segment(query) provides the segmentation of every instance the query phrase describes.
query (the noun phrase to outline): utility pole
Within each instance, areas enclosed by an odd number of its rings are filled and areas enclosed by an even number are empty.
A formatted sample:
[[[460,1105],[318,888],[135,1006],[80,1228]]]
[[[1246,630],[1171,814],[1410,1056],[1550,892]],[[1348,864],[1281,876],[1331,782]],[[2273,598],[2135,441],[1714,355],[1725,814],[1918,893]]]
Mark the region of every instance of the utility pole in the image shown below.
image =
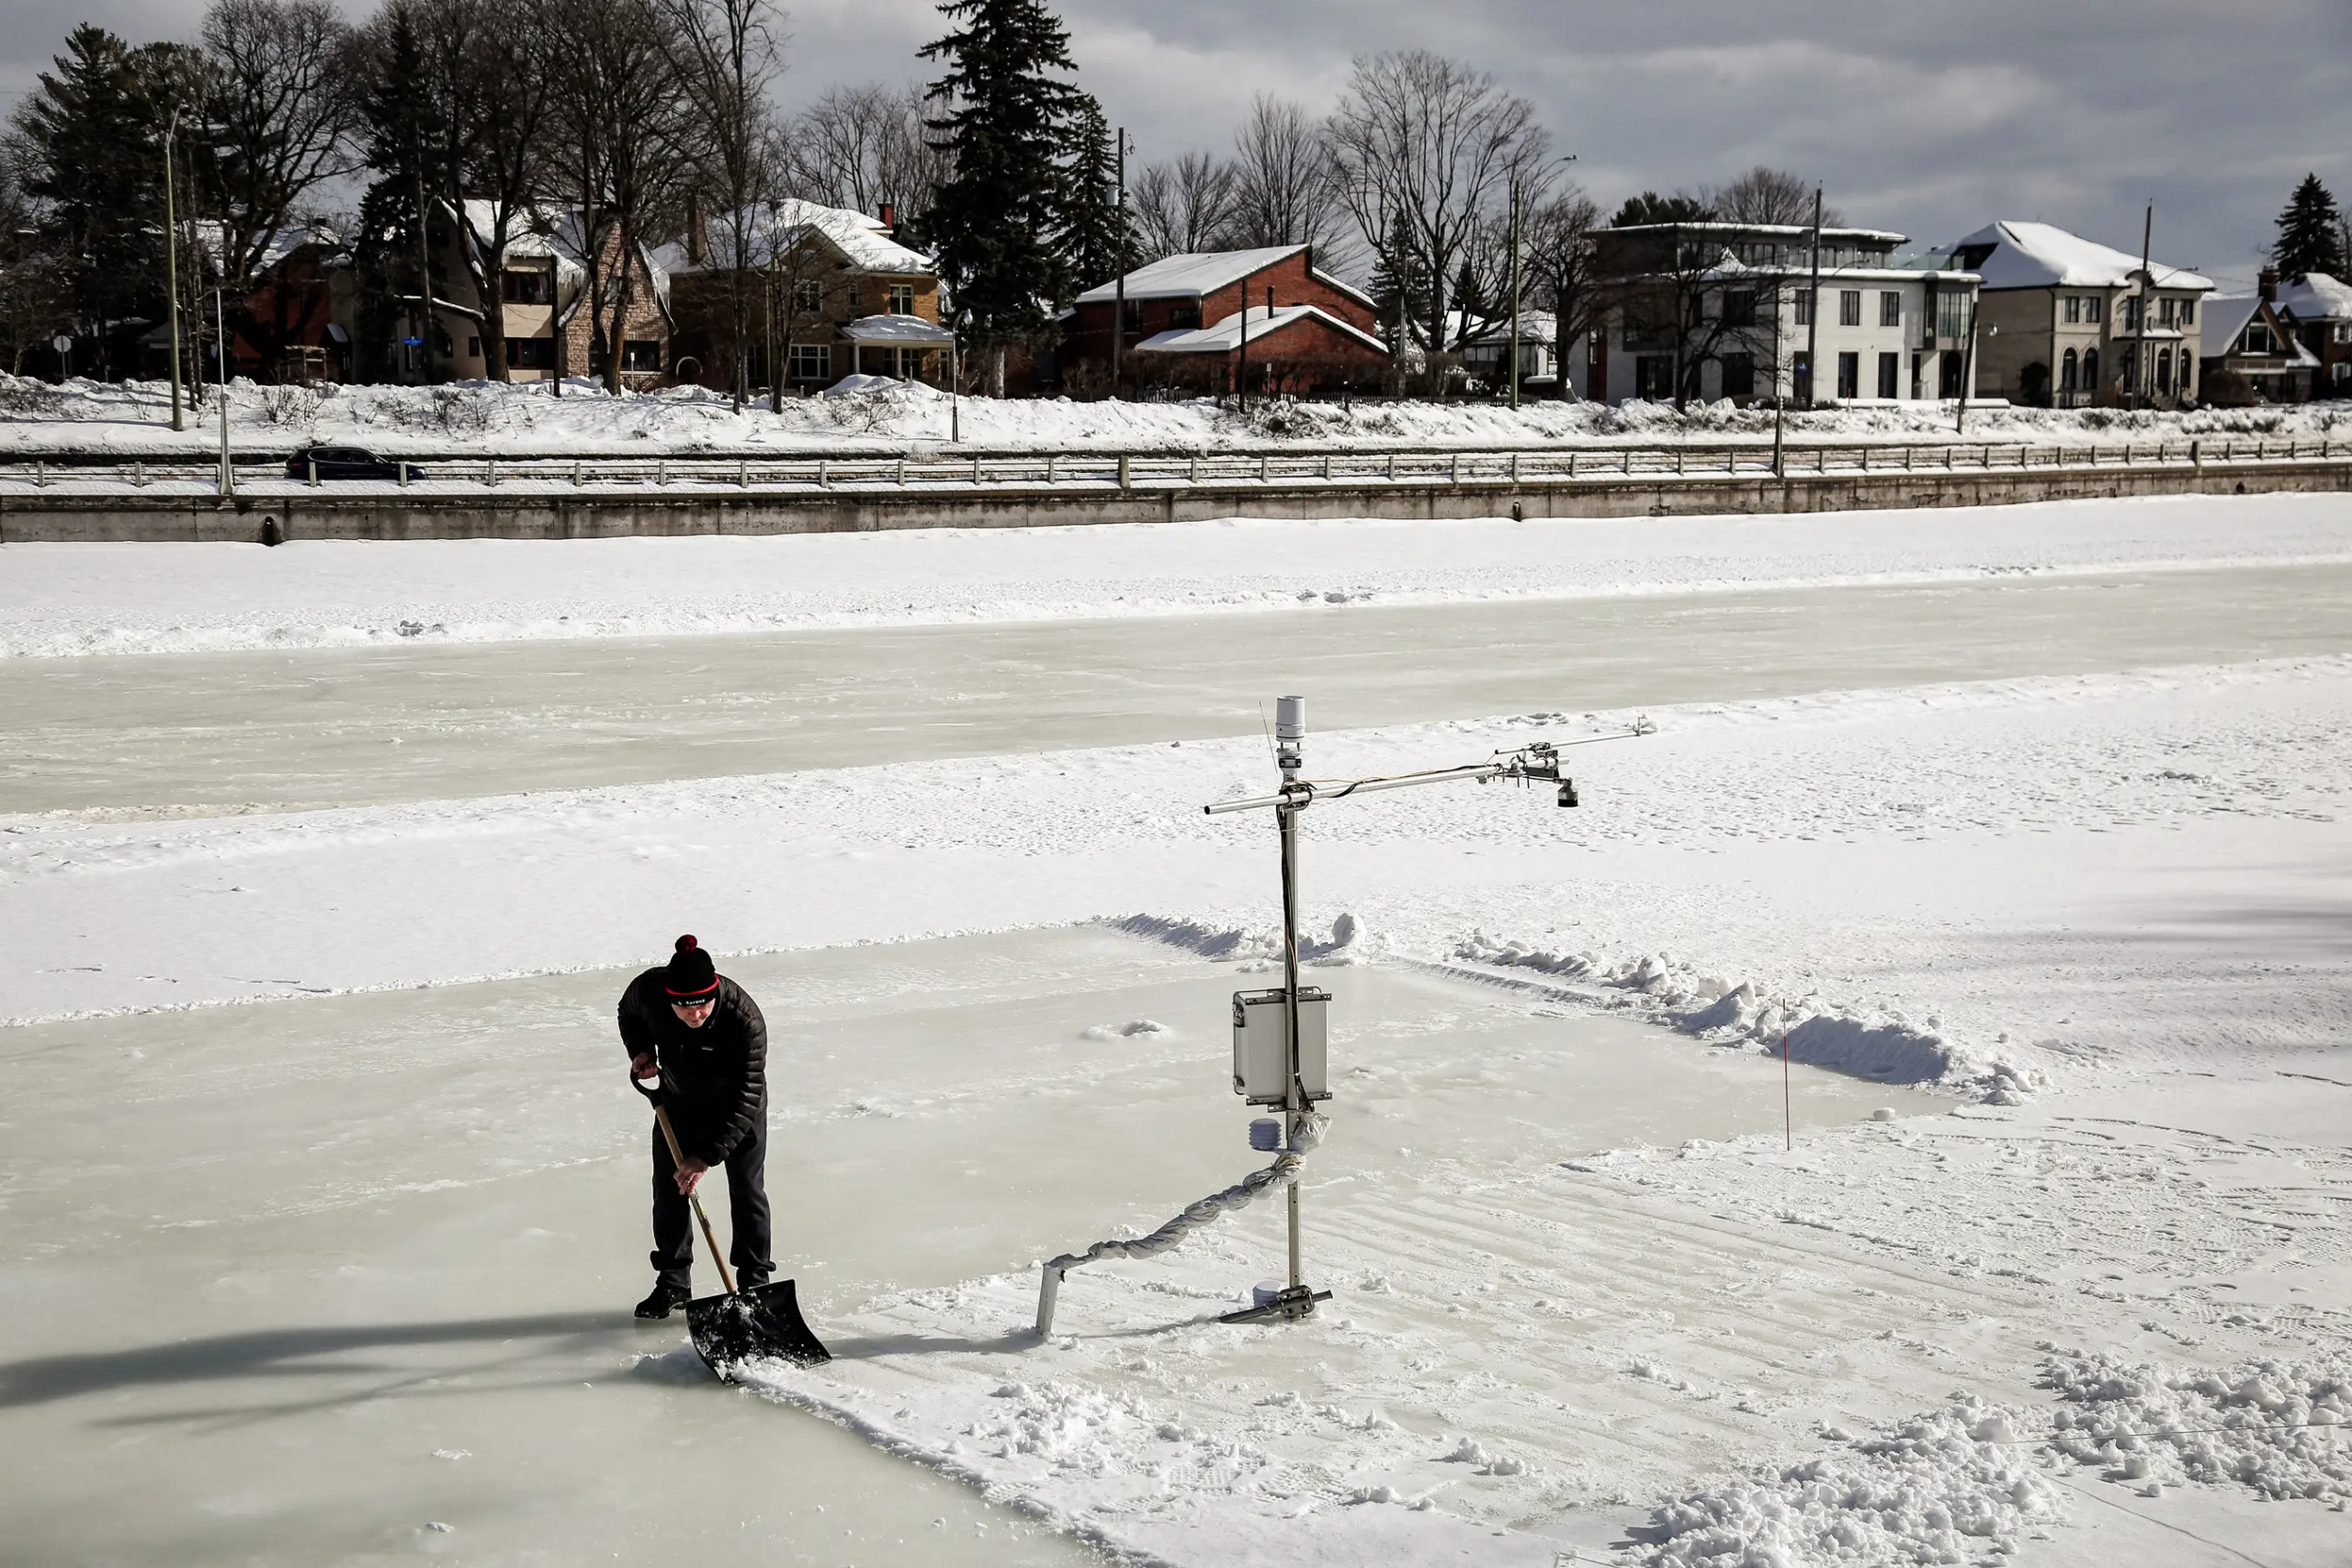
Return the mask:
[[[1821,187],[1817,185],[1811,236],[1810,273],[1807,311],[1807,346],[1806,350],[1804,405],[1808,412],[1815,406],[1818,375],[1817,343],[1821,305],[1820,282],[1820,257],[1823,203]]]
[[[1249,297],[1248,285],[1245,277],[1240,291],[1241,309],[1239,328],[1238,362],[1236,382],[1238,412],[1246,416],[1248,406],[1247,386],[1248,377],[1248,326]]]
[[[2153,201],[2147,205],[2143,220],[2143,263],[2139,277],[2139,290],[2135,307],[2135,337],[2133,359],[2132,364],[2135,407],[2145,408],[2153,405],[2153,381],[2145,350],[2147,321],[2153,301],[2153,279],[2151,259]]]
[[[1510,406],[1515,412],[1520,409],[1521,374],[1521,268],[1522,193],[1519,175],[1514,171],[1510,187]]]
[[[413,171],[414,196],[418,222],[417,253],[420,269],[419,281],[418,330],[420,371],[429,373],[433,355],[431,272],[429,254],[429,218],[421,167],[422,153],[421,147],[418,166]]]
[[[229,343],[225,332],[225,317],[220,288],[216,281],[215,295],[216,315],[216,350],[218,357],[220,456],[219,493],[226,499],[236,494],[233,467],[231,452],[227,389],[228,372],[227,356]]]
[[[1127,254],[1125,241],[1127,231],[1125,201],[1125,163],[1128,149],[1127,134],[1122,126],[1115,131],[1117,255],[1114,265],[1118,268],[1114,287],[1114,312],[1111,348],[1111,397],[1114,401],[1120,398],[1122,383],[1125,293],[1125,286]]]
[[[178,433],[185,429],[182,393],[180,316],[176,282],[177,230],[176,226],[173,147],[180,112],[175,106],[169,119],[164,141],[164,155],[165,178],[167,284],[170,355],[170,379],[172,430]]]

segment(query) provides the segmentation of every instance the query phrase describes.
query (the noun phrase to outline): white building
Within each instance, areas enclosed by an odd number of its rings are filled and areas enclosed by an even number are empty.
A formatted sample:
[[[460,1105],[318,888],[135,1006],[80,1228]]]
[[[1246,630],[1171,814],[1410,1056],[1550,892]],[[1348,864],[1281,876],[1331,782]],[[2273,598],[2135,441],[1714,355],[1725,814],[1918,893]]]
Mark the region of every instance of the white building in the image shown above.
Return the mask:
[[[2152,263],[2152,288],[2141,285],[2141,258],[2044,223],[2002,220],[1960,240],[1954,251],[1984,277],[1975,385],[1978,393],[2027,405],[2071,407],[2144,398],[2161,407],[2177,407],[2197,397],[2199,301],[2214,288],[2211,280],[2180,268]],[[2143,389],[2137,361],[2143,351],[2151,370]]]
[[[1603,302],[1598,327],[1571,344],[1566,357],[1572,389],[1581,397],[1605,401],[1781,398],[1856,403],[1895,402],[1956,397],[1962,386],[1977,278],[1949,254],[1902,254],[1905,235],[1883,231],[1826,227],[1819,232],[1816,284],[1814,232],[1804,227],[1703,221],[1615,228],[1595,235],[1595,270]],[[1816,389],[1807,355],[1816,352],[1823,374]]]

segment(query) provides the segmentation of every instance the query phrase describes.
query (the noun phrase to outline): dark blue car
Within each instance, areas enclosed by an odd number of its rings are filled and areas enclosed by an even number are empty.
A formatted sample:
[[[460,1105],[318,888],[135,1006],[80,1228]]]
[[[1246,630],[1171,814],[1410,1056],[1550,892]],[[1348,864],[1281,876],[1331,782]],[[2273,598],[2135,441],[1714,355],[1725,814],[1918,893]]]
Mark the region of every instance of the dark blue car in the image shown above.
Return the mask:
[[[289,479],[307,481],[314,476],[319,480],[379,480],[398,482],[404,478],[411,479],[424,479],[425,470],[414,465],[380,457],[362,447],[320,445],[299,449],[288,461],[286,473]]]

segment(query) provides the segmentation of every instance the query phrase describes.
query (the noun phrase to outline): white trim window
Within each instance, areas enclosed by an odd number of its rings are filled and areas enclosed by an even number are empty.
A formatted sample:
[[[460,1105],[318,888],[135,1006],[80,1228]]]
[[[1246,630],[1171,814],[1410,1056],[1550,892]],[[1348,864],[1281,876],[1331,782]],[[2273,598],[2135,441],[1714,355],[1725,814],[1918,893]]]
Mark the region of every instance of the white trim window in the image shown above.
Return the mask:
[[[1862,291],[1859,289],[1841,289],[1839,296],[1839,326],[1860,326],[1862,320]]]
[[[796,344],[792,346],[789,363],[789,376],[793,381],[827,380],[831,378],[831,363],[830,344]]]
[[[1899,327],[1902,323],[1902,293],[1898,290],[1882,290],[1879,294],[1879,325],[1883,327]]]

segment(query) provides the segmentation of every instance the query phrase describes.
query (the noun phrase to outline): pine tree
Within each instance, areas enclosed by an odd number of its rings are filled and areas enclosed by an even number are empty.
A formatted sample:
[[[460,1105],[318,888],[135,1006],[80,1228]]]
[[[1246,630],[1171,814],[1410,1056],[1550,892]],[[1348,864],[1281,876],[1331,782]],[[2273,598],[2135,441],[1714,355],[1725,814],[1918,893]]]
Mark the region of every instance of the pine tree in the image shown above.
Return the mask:
[[[76,27],[21,113],[17,124],[31,162],[26,189],[43,205],[44,226],[61,261],[71,302],[86,325],[103,328],[128,319],[158,320],[164,310],[162,138],[174,94],[189,91],[187,52],[177,45],[155,45],[134,51],[107,30],[87,24]],[[85,368],[114,373],[110,354]]]
[[[1076,88],[1049,73],[1073,70],[1065,29],[1039,0],[944,0],[938,8],[957,27],[920,51],[922,58],[947,62],[944,76],[931,85],[926,96],[944,111],[925,124],[938,138],[933,148],[953,155],[954,174],[941,185],[926,223],[949,292],[956,327],[987,354],[990,392],[1003,394],[1005,349],[1013,343],[1041,341],[1048,331],[1052,306],[1069,295],[1069,267],[1055,243],[1053,220],[1063,183],[1064,129],[1075,107]]]
[[[2314,173],[2306,175],[2278,218],[2278,237],[2270,254],[2272,263],[2283,276],[2298,281],[2315,272],[2340,278],[2347,269],[2342,249],[2343,219],[2335,198]]]
[[[439,187],[436,150],[442,134],[435,96],[426,85],[429,65],[407,6],[389,6],[381,30],[368,40],[368,71],[360,113],[366,164],[378,176],[364,194],[360,215],[360,240],[356,254],[368,307],[363,332],[371,344],[385,344],[397,335],[413,335],[419,321],[413,305],[401,303],[399,295],[412,301],[424,297],[420,225],[426,220],[431,191]],[[382,369],[396,379],[401,371],[401,356],[393,355]],[[425,363],[430,363],[431,331],[427,330]]]
[[[1080,290],[1104,282],[1131,268],[1140,247],[1128,214],[1119,207],[1116,160],[1112,131],[1099,104],[1090,94],[1079,93],[1071,118],[1056,232],[1073,283]]]
[[[1664,197],[1655,191],[1645,191],[1634,197],[1628,198],[1611,220],[1611,227],[1625,227],[1681,222],[1707,221],[1713,219],[1714,213],[1703,201],[1680,194]]]

